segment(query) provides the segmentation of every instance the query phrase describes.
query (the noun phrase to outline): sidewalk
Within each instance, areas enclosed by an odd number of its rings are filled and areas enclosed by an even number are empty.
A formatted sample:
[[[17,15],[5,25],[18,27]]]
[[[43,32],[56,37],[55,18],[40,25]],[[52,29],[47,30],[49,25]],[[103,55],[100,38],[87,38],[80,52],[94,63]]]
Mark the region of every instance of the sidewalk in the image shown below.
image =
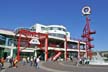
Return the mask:
[[[40,67],[45,70],[53,72],[70,72],[68,71],[64,71],[51,68],[46,67],[42,65],[44,62],[40,62]],[[72,70],[72,72],[73,72],[73,71]]]
[[[8,68],[9,64],[7,62],[4,67],[6,69],[4,69],[0,72],[51,72],[53,71],[49,71],[49,70],[42,67],[40,62],[39,65],[39,69],[38,69],[34,66],[30,66],[30,63],[28,63],[25,65],[24,66],[20,63],[19,63],[17,68],[13,68],[12,66],[12,68]]]
[[[2,68],[1,72],[5,72],[5,71],[10,65],[10,63],[6,62],[5,62],[3,67]]]
[[[72,63],[70,62],[47,62],[41,61],[39,64],[39,69],[38,69],[34,66],[30,66],[30,64],[27,64],[23,66],[23,65],[19,63],[17,68],[8,68],[10,64],[9,63],[5,63],[3,68],[5,69],[2,69],[2,71],[0,71],[1,72],[108,72],[108,66],[91,66],[87,65],[87,66],[82,65],[77,67],[72,65]]]
[[[18,72],[25,70],[27,72],[30,70],[34,72],[35,70],[35,68],[34,67],[30,67],[28,63],[25,67],[23,66],[16,68],[18,69],[10,68],[9,69],[10,63],[7,63],[7,61],[4,65],[3,70],[2,68],[1,72],[6,72],[8,69],[9,71],[8,72],[10,72],[15,70],[17,71],[15,72],[20,71]],[[57,69],[48,68],[46,65],[46,68],[43,64],[46,62],[42,61],[39,63],[40,69],[39,69],[35,72],[40,72],[44,71],[45,72],[67,72],[69,71],[56,70]],[[26,68],[28,69],[25,69]],[[10,70],[10,69],[11,69],[12,70]],[[19,69],[20,69],[21,70],[19,70]]]

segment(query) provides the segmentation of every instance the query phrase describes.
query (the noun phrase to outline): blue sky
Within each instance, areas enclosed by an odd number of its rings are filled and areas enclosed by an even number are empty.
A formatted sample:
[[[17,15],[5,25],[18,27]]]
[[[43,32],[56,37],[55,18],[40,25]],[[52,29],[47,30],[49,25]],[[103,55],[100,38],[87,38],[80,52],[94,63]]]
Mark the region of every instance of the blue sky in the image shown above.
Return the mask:
[[[108,50],[108,32],[108,13],[108,0],[0,0],[0,28],[10,29],[14,29],[20,27],[29,27],[36,23],[41,23],[45,25],[56,24],[61,24],[65,26],[66,26],[68,31],[71,32],[71,37],[74,38],[81,38],[82,31],[84,27],[85,23],[85,18],[86,17],[82,16],[81,9],[84,7],[82,6],[88,5],[90,6],[92,10],[92,14],[90,15],[91,23],[91,28],[92,30],[96,30],[97,33],[94,35],[91,36],[94,37],[94,41],[92,42],[95,46],[96,47],[92,50],[100,51],[98,50]]]

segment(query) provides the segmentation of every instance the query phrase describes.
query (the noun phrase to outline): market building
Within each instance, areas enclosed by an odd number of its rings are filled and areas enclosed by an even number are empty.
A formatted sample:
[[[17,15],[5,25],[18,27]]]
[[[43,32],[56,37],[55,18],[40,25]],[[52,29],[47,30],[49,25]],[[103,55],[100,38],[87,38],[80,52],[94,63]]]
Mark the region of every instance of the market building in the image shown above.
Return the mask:
[[[75,40],[70,37],[70,32],[67,31],[66,27],[65,27],[62,25],[46,25],[48,26],[41,24],[36,24],[34,25],[29,28],[17,28],[17,29],[13,31],[4,29],[0,29],[0,58],[3,57],[6,59],[6,57],[14,57],[16,56],[20,58],[21,57],[26,57],[35,56],[33,57],[41,56],[41,59],[46,61],[49,60],[55,60],[60,59],[60,58],[64,60],[68,60],[71,57],[75,57],[80,58],[80,57],[85,55],[86,53],[86,43],[83,41],[79,40]]]

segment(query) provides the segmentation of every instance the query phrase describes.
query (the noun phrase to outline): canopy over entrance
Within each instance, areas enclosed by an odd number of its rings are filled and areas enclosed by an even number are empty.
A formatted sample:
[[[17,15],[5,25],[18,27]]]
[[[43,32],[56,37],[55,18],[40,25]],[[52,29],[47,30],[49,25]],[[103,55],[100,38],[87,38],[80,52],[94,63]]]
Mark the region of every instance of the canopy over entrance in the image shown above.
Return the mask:
[[[19,31],[18,29],[16,33],[17,41],[17,49],[18,47],[17,54],[17,59],[20,60],[20,54],[21,50],[23,50],[27,48],[37,48],[37,47],[45,51],[45,59],[47,59],[48,53],[48,48],[47,44],[44,43],[48,43],[48,34],[39,33],[33,32],[32,32],[29,30],[23,29],[19,29]],[[44,48],[45,49],[42,48],[43,46]]]

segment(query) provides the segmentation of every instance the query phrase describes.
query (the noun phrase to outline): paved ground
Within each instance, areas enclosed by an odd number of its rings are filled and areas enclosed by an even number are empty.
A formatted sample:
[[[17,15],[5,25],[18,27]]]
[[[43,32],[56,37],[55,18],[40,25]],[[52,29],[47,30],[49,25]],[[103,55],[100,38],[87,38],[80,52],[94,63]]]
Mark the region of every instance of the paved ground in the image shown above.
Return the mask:
[[[23,66],[20,64],[19,63],[18,68],[8,68],[9,64],[6,65],[5,63],[5,65],[6,69],[4,69],[0,72],[108,72],[108,66],[98,66],[84,65],[79,65],[78,68],[75,64],[74,66],[72,62],[42,62],[40,63],[40,67],[41,68],[37,69],[34,67],[32,66],[31,68],[30,64],[25,64],[27,65]]]
[[[84,65],[79,65],[78,68],[75,64],[74,66],[72,62],[46,62],[48,63],[43,63],[43,65],[44,67],[53,68],[53,69],[62,71],[67,72],[108,72],[108,66],[98,66]]]
[[[22,64],[18,64],[18,67],[16,68],[6,68],[5,72],[51,72],[49,71],[41,68],[41,66],[38,70],[35,66],[30,66],[29,62],[28,64],[27,64],[23,66]]]

